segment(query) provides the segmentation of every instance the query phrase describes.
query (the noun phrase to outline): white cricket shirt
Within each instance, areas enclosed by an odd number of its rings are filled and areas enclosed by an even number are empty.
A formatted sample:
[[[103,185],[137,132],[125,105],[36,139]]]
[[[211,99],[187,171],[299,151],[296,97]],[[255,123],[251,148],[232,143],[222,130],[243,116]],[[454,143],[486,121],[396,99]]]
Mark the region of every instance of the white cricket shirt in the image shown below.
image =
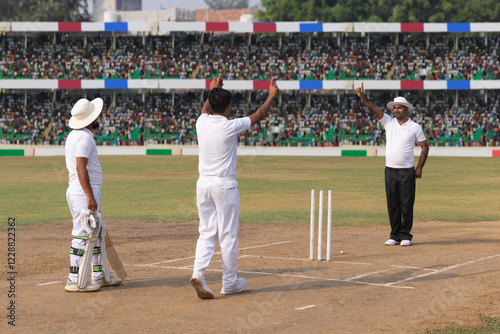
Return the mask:
[[[88,158],[87,169],[89,174],[90,184],[93,189],[100,189],[102,185],[102,169],[98,157],[96,145],[93,133],[85,127],[84,129],[72,130],[68,136],[66,141],[65,148],[66,165],[69,173],[69,187],[81,187],[76,168],[77,167],[76,158],[79,157]]]
[[[427,140],[420,125],[409,119],[405,123],[400,125],[396,118],[394,118],[386,114],[383,117],[380,121],[384,127],[386,132],[386,166],[393,168],[409,168],[414,167],[414,150],[415,144]]]
[[[237,135],[251,127],[251,121],[249,117],[238,118],[230,120],[223,116],[219,115],[215,115],[201,114],[197,120],[196,124],[199,152],[199,175],[201,176],[235,177],[236,173],[237,141]]]

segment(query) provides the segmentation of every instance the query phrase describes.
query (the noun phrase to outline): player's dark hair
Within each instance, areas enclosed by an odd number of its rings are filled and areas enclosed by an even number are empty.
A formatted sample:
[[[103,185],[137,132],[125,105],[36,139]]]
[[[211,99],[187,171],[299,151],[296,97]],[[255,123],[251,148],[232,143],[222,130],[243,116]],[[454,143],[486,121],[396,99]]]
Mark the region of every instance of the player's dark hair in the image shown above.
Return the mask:
[[[220,113],[218,114],[224,113],[227,107],[231,102],[231,100],[232,96],[230,92],[224,89],[220,88],[214,88],[210,91],[209,96],[209,102],[212,109],[214,113]]]

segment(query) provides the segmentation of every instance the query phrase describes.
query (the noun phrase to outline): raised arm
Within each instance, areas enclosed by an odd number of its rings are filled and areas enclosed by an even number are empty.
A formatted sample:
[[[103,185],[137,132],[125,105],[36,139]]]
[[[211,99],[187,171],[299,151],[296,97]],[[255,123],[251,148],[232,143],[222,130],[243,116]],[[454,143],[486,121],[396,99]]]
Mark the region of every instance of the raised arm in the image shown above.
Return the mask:
[[[213,78],[210,84],[210,91],[214,88],[222,88],[223,84],[223,81],[221,77],[221,75],[219,72],[219,76],[215,78]],[[212,112],[213,112],[209,102],[209,101],[208,97],[202,108],[201,114],[212,114]]]
[[[372,111],[376,116],[378,120],[382,119],[384,115],[383,111],[378,107],[376,106],[374,102],[368,99],[364,94],[364,88],[363,83],[361,83],[361,87],[356,88],[355,90],[357,94],[360,98],[366,107]]]
[[[272,77],[271,79],[269,89],[269,95],[268,97],[262,106],[254,113],[249,116],[251,123],[252,126],[259,122],[266,117],[267,114],[271,107],[273,101],[279,92],[279,89],[276,84],[274,79]]]

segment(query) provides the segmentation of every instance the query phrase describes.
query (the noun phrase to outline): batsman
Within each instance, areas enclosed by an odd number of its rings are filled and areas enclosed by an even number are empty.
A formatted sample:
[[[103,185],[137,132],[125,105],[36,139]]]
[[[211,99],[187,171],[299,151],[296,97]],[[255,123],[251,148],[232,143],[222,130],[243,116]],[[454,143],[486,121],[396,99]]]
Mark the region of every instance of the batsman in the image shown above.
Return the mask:
[[[100,209],[101,199],[102,173],[93,132],[99,127],[98,119],[103,107],[103,101],[100,97],[91,101],[84,99],[78,100],[71,110],[72,117],[69,122],[69,127],[73,129],[68,136],[65,146],[66,165],[69,173],[69,186],[66,193],[67,200],[73,219],[73,228],[72,232],[73,238],[70,251],[70,271],[65,288],[67,292],[84,292],[97,291],[103,286],[113,286],[121,283],[123,279],[114,277],[110,274],[105,244],[106,227]]]

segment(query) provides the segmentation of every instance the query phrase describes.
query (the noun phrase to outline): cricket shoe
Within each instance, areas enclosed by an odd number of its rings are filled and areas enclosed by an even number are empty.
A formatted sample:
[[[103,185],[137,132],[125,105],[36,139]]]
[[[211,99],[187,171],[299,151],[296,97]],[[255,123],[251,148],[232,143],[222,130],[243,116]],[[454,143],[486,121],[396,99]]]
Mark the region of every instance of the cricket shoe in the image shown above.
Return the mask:
[[[104,277],[100,279],[96,280],[92,280],[92,284],[95,284],[101,286],[99,287],[114,286],[121,284],[123,280],[121,278],[117,278],[111,275],[110,276],[110,282],[106,281]]]
[[[412,244],[411,240],[402,240],[400,244],[402,246],[411,246]]]
[[[215,297],[214,295],[207,285],[204,276],[199,277],[195,276],[193,276],[190,281],[191,287],[192,285],[195,289],[199,298],[202,299],[211,299]]]
[[[225,295],[239,293],[245,290],[246,286],[247,286],[247,282],[245,278],[238,278],[235,283],[234,287],[233,287],[229,289],[222,288],[220,293],[223,295]]]
[[[390,246],[398,245],[401,243],[393,239],[390,239],[386,241],[385,244],[385,245]]]
[[[66,291],[71,292],[91,292],[99,290],[102,286],[88,282],[86,286],[87,287],[85,287],[81,289],[78,287],[77,282],[73,282],[68,279],[65,288]]]

